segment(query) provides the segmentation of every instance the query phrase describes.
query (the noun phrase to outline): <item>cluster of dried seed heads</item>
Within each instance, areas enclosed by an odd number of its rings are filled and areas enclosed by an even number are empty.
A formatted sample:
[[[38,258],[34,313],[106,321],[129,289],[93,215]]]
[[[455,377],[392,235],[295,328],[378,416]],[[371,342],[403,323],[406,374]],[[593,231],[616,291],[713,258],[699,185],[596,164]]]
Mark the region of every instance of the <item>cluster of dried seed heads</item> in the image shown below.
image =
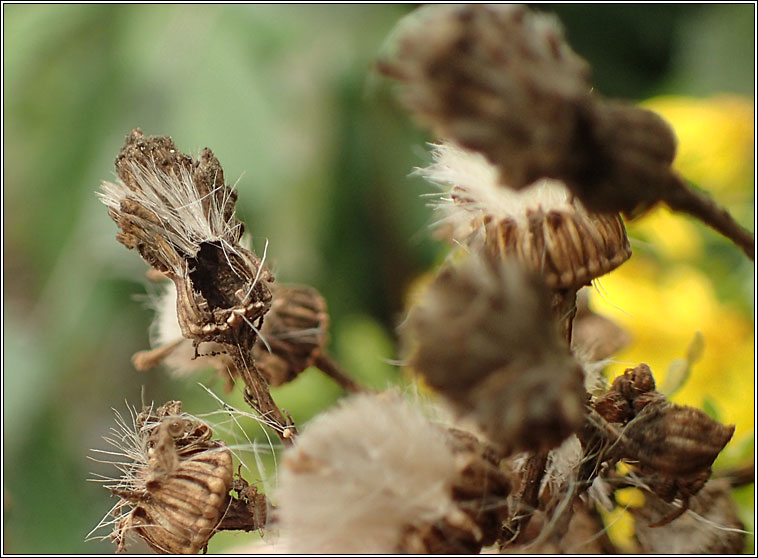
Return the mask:
[[[655,390],[655,382],[650,369],[646,364],[641,364],[616,378],[609,392],[597,398],[593,405],[594,409],[607,423],[609,435],[613,442],[615,458],[631,461],[650,489],[668,503],[678,497],[683,500],[682,512],[686,509],[689,498],[695,494],[704,486],[710,475],[712,463],[732,437],[735,427],[722,425],[698,409],[674,404],[667,401],[664,395]]]
[[[749,257],[754,258],[754,237],[707,196],[692,189],[672,168],[676,150],[676,139],[669,125],[655,113],[644,109],[604,99],[591,91],[587,64],[569,48],[555,19],[514,5],[428,6],[406,17],[392,36],[388,55],[379,63],[379,71],[401,82],[400,98],[404,105],[440,138],[454,141],[464,147],[480,152],[499,169],[502,186],[520,190],[545,177],[563,181],[591,212],[639,214],[660,201],[702,220],[741,247]]]

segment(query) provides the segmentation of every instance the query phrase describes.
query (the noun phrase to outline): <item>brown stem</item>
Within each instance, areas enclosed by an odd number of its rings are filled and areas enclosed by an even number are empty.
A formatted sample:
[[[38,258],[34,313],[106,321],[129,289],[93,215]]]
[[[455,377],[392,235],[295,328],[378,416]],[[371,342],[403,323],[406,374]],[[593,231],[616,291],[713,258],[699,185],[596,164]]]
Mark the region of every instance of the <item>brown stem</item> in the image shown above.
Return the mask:
[[[519,504],[516,512],[517,516],[513,524],[506,526],[507,530],[516,536],[510,542],[506,542],[504,546],[516,545],[528,542],[527,527],[539,503],[539,491],[542,479],[545,474],[548,456],[548,452],[544,451],[530,455],[524,467],[522,481],[518,497]]]
[[[284,445],[291,445],[297,432],[292,421],[288,420],[273,400],[266,381],[257,369],[251,357],[249,352],[235,345],[227,345],[229,354],[245,383],[245,400],[253,409],[257,413],[263,418],[266,423],[271,425]]]
[[[369,389],[362,386],[344,372],[331,358],[328,354],[323,353],[319,353],[314,362],[315,366],[331,378],[346,391],[353,393],[358,393],[370,391]]]
[[[555,319],[558,324],[560,337],[566,341],[570,348],[573,331],[573,324],[577,311],[576,301],[578,291],[575,289],[566,289],[564,290],[557,290],[552,292],[551,301],[552,312]]]
[[[755,482],[755,468],[754,461],[752,461],[748,464],[732,469],[719,470],[714,472],[713,477],[714,479],[723,478],[727,479],[732,487],[738,487],[747,485]]]
[[[705,193],[693,189],[684,182],[680,177],[676,177],[671,187],[667,190],[663,201],[673,209],[694,216],[730,240],[742,249],[745,254],[753,261],[755,260],[755,248],[754,235],[738,223],[727,210],[721,207]]]

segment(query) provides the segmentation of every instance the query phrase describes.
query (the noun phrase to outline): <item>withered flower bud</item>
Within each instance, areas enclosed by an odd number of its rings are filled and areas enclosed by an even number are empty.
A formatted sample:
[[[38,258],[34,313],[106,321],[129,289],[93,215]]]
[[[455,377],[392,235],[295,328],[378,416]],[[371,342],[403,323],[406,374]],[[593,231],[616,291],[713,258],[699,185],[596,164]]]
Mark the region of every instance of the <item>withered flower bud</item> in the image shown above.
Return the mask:
[[[670,403],[664,399],[658,399],[646,405],[628,424],[623,433],[622,442],[625,452],[630,458],[638,460],[642,466],[672,477],[685,477],[709,470],[714,460],[732,437],[735,427],[722,425],[698,409]]]
[[[129,462],[115,463],[124,476],[105,487],[121,499],[111,512],[116,519],[112,540],[116,543],[118,552],[126,549],[126,536],[133,533],[139,536],[155,551],[161,553],[197,553],[206,546],[222,518],[228,505],[233,474],[231,453],[222,441],[212,439],[212,430],[208,425],[181,411],[181,402],[172,401],[157,409],[147,408],[133,418],[133,426],[128,425],[118,416],[120,430],[115,430],[116,439],[107,439]]]
[[[651,494],[645,494],[645,506],[630,509],[635,518],[635,533],[643,552],[650,554],[702,554],[725,555],[743,553],[745,538],[744,527],[737,514],[737,507],[731,495],[729,482],[722,480],[714,480],[707,483],[703,489],[689,501],[689,508],[693,514],[686,514],[661,527],[650,527],[671,512],[671,505]]]
[[[451,242],[467,244],[476,250],[481,249],[494,258],[515,259],[528,269],[541,275],[550,289],[577,289],[616,268],[632,255],[623,221],[618,215],[593,213],[586,210],[561,181],[543,179],[518,192],[498,185],[497,169],[479,153],[468,151],[448,142],[434,146],[434,163],[418,172],[443,191],[435,206],[440,218],[435,225]]]
[[[393,553],[413,550],[426,541],[448,542],[445,552],[469,550],[482,536],[468,515],[459,508],[453,498],[453,489],[458,473],[458,465],[442,431],[429,422],[419,411],[391,392],[378,395],[360,394],[344,399],[337,408],[315,418],[297,438],[296,445],[286,452],[278,490],[279,514],[282,532],[297,533],[289,541],[289,551],[296,553]],[[426,538],[439,528],[445,536]]]
[[[238,244],[244,228],[234,215],[236,193],[224,183],[223,169],[209,148],[204,149],[198,161],[177,150],[172,140],[165,136],[144,137],[140,130],[133,130],[115,161],[120,181],[115,183],[103,182],[101,198],[121,230],[116,238],[128,248],[136,248],[148,264],[169,277],[176,285],[178,318],[183,335],[198,342],[234,343],[255,337],[255,322],[260,320],[269,307],[271,295],[267,285],[273,278],[258,256]]]
[[[663,395],[655,390],[655,382],[650,368],[644,363],[634,368],[627,369],[623,375],[615,379],[609,391],[595,400],[592,405],[601,417],[609,423],[620,423],[624,428],[608,425],[606,435],[611,441],[615,458],[629,460],[643,477],[648,488],[669,503],[678,497],[684,501],[677,514],[665,520],[662,525],[684,512],[687,508],[690,497],[698,492],[710,477],[712,463],[732,437],[735,429],[733,425],[725,426],[712,419],[701,410],[671,403]]]
[[[379,63],[379,71],[403,83],[400,93],[402,103],[439,137],[451,139],[466,148],[479,151],[498,167],[511,187],[520,189],[545,176],[559,176],[572,158],[573,141],[578,132],[580,107],[590,94],[589,65],[570,49],[555,18],[514,5],[435,5],[417,10],[400,22],[389,40],[390,51]]]
[[[577,429],[582,419],[584,402],[583,373],[559,338],[552,316],[547,292],[536,277],[528,276],[516,264],[473,257],[457,266],[444,268],[427,290],[421,303],[412,308],[402,332],[406,347],[410,352],[408,363],[433,387],[451,401],[460,413],[473,416],[494,443],[506,452],[520,449],[548,449],[555,446]]]

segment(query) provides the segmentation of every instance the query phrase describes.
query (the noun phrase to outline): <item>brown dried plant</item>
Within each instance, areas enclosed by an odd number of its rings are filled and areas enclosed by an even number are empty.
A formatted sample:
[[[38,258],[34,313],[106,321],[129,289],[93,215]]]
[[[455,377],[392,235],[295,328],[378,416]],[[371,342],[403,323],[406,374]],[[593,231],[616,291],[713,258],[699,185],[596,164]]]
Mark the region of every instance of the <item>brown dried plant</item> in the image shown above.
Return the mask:
[[[378,68],[401,83],[400,101],[439,137],[430,167],[416,171],[439,188],[435,233],[454,247],[398,331],[409,368],[423,379],[433,401],[422,405],[393,391],[373,394],[339,368],[327,353],[329,316],[324,298],[309,286],[280,285],[243,238],[243,224],[235,217],[236,192],[226,184],[220,163],[207,147],[197,160],[180,152],[168,136],[147,137],[134,129],[115,161],[119,181],[103,183],[101,197],[119,228],[116,239],[148,262],[151,275],[172,281],[158,304],[154,348],[134,354],[135,367],[146,370],[162,363],[183,371],[210,364],[232,384],[241,378],[246,400],[261,421],[274,429],[285,447],[278,487],[265,495],[234,471],[231,449],[202,421],[183,412],[178,401],[132,413],[131,425],[119,417],[112,443],[122,476],[105,484],[118,499],[109,522],[118,552],[125,549],[127,536],[135,534],[160,553],[200,552],[218,530],[282,532],[278,551],[337,553],[474,553],[494,544],[498,552],[616,552],[596,507],[611,501],[615,489],[632,486],[644,492],[645,504],[634,511],[640,551],[737,552],[743,536],[730,494],[731,476],[710,481],[712,464],[735,432],[699,410],[674,404],[657,391],[651,368],[641,363],[607,385],[599,374],[602,362],[630,340],[621,328],[590,312],[577,296],[583,287],[622,264],[632,255],[621,214],[637,216],[659,201],[698,217],[733,240],[752,258],[754,238],[709,199],[688,186],[671,168],[677,143],[667,123],[654,113],[603,98],[590,90],[589,67],[568,45],[556,20],[521,6],[425,6],[400,23]],[[295,380],[307,367],[318,367],[352,394],[297,432],[290,418],[275,403],[268,388]],[[733,478],[753,478],[753,465]]]

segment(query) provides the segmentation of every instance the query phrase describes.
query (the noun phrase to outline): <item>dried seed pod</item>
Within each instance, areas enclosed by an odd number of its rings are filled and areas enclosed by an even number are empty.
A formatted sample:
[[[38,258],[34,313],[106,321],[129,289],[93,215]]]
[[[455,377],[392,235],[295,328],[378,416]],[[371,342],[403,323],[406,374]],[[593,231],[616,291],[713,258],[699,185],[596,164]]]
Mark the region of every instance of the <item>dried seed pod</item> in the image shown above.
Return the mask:
[[[689,501],[689,509],[694,513],[681,516],[662,527],[649,526],[671,513],[671,505],[651,494],[646,494],[644,507],[630,509],[635,518],[635,532],[643,552],[650,554],[710,554],[721,555],[738,554],[743,552],[745,539],[744,527],[737,514],[737,507],[731,495],[729,483],[723,480],[714,480],[707,483],[703,489]]]
[[[296,446],[286,452],[278,490],[279,514],[282,533],[298,533],[290,541],[290,553],[394,553],[406,548],[408,532],[424,532],[431,526],[450,526],[478,534],[469,517],[456,506],[451,493],[458,471],[454,453],[447,447],[445,435],[414,408],[393,393],[376,395],[362,394],[343,399],[338,408],[320,415],[309,424],[297,439]],[[335,509],[341,513],[338,521],[334,516]],[[461,541],[462,537],[455,535],[452,540]]]
[[[126,536],[133,533],[139,536],[155,551],[161,553],[196,553],[203,549],[215,531],[229,503],[229,491],[232,486],[232,454],[222,441],[212,439],[212,432],[209,426],[181,411],[181,402],[172,401],[157,409],[147,408],[134,418],[133,428],[119,418],[118,438],[110,442],[132,461],[116,464],[125,476],[105,486],[121,499],[112,512],[116,517],[114,531],[111,537],[120,551],[126,550]]]
[[[419,173],[442,190],[441,197],[435,205],[440,218],[436,225],[451,242],[467,244],[474,249],[481,248],[493,258],[516,259],[528,269],[543,276],[548,287],[558,290],[577,289],[616,268],[632,255],[623,223],[618,215],[590,213],[573,196],[563,183],[553,180],[541,180],[518,192],[499,185],[497,169],[479,153],[468,151],[448,142],[434,146],[434,162],[427,168],[419,169]]]
[[[580,107],[590,94],[589,65],[570,49],[555,18],[514,5],[434,5],[417,10],[400,22],[389,41],[392,51],[379,62],[379,70],[403,84],[400,95],[402,103],[439,137],[452,139],[464,147],[481,152],[502,171],[503,177],[512,188],[520,189],[545,176],[559,176],[574,159],[573,142],[580,124]]]
[[[115,183],[103,182],[101,198],[121,230],[116,238],[128,248],[136,248],[147,263],[170,278],[176,284],[178,321],[183,335],[198,342],[214,341],[219,343],[236,344],[256,338],[255,322],[260,320],[269,308],[271,296],[267,284],[274,279],[257,255],[238,244],[244,227],[234,216],[236,193],[224,183],[223,169],[209,148],[204,149],[200,159],[194,160],[178,151],[171,139],[165,136],[144,137],[140,130],[133,130],[115,161],[120,180]]]
[[[325,301],[316,290],[309,286],[272,286],[272,305],[261,330],[261,335],[265,342],[260,341],[255,344],[253,350],[254,359],[259,370],[273,387],[294,380],[304,370],[315,363],[318,356],[323,352],[328,341],[328,317]]]
[[[725,426],[714,420],[698,409],[677,405],[659,399],[645,405],[629,423],[623,431],[622,440],[624,451],[627,457],[638,460],[642,466],[670,477],[688,477],[709,470],[712,463],[734,434],[734,426]]]
[[[469,258],[458,266],[444,268],[427,290],[421,303],[412,308],[402,332],[406,345],[411,351],[408,362],[413,369],[422,374],[428,383],[447,397],[461,413],[472,416],[500,448],[507,452],[519,449],[548,449],[557,445],[578,428],[584,413],[583,373],[559,338],[551,314],[549,296],[537,278],[526,275],[517,265],[478,258]]]

